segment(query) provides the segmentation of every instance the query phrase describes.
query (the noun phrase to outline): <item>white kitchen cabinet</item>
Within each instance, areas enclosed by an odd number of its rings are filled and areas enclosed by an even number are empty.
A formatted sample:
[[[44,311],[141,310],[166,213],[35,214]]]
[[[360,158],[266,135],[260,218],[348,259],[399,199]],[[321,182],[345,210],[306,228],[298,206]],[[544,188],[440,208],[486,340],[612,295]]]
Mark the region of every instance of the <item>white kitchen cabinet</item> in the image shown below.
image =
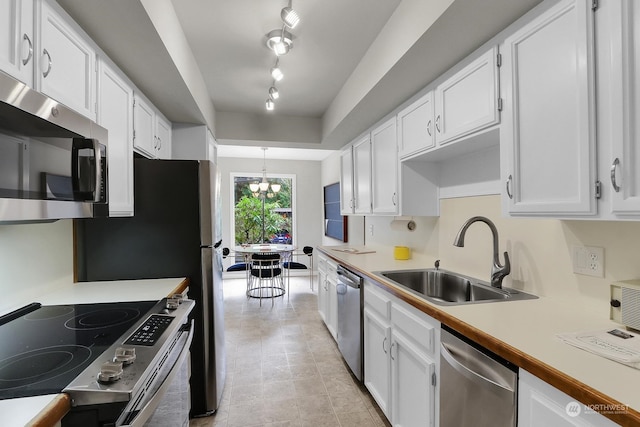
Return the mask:
[[[392,424],[399,426],[436,426],[438,421],[437,398],[438,389],[436,380],[439,355],[439,337],[440,323],[401,300],[382,290],[372,283],[365,280],[364,294],[364,384]]]
[[[598,68],[597,72],[598,102],[598,141],[600,161],[601,180],[603,184],[603,196],[608,203],[603,208],[602,214],[612,214],[616,217],[621,218],[640,215],[640,151],[637,147],[640,136],[640,105],[640,73],[640,4],[632,0],[622,0],[613,2],[601,2],[596,13],[596,31]]]
[[[217,164],[217,143],[213,135],[206,125],[184,124],[177,124],[172,127],[172,154],[171,158],[175,159],[194,160],[207,160]]]
[[[0,4],[0,69],[31,87],[33,86],[34,43],[34,5],[33,0],[3,0]]]
[[[397,215],[399,211],[398,178],[398,154],[397,141],[396,118],[393,117],[371,131],[371,151],[372,211],[374,214],[387,215]]]
[[[518,427],[574,426],[587,427],[606,427],[618,425],[597,412],[592,410],[559,390],[520,368],[518,388]]]
[[[137,94],[134,94],[134,149],[142,154],[152,158],[156,156],[156,148],[157,146],[155,132],[155,114],[152,105]]]
[[[171,159],[172,133],[171,123],[166,120],[147,100],[138,94],[134,94],[134,150],[147,157],[152,158]]]
[[[353,148],[350,146],[341,152],[340,163],[340,209],[342,215],[348,215],[353,213],[353,166]]]
[[[157,157],[161,159],[172,159],[172,127],[170,122],[165,119],[157,113],[155,115],[156,137]]]
[[[372,175],[371,156],[371,143],[370,134],[365,135],[353,144],[353,203],[354,207],[353,212],[356,214],[367,214],[371,212],[372,204],[371,173]]]
[[[429,91],[428,93],[402,110],[397,114],[398,140],[399,157],[403,158],[419,152],[427,150],[435,147],[434,116],[434,91]]]
[[[38,46],[36,81],[36,89],[65,105],[94,120],[95,120],[95,73],[96,57],[94,49],[74,28],[57,13],[47,1],[40,1],[39,28],[36,46]]]
[[[588,2],[580,0],[563,0],[553,5],[505,39],[502,51],[503,63],[501,70],[502,94],[505,101],[500,135],[504,209],[509,215],[551,216],[555,217],[592,215],[596,213],[596,184],[593,28],[593,13]]]
[[[318,292],[318,307],[319,313],[327,328],[333,337],[337,339],[337,294],[336,290],[337,282],[337,264],[333,261],[321,254],[320,253],[319,258],[318,275],[319,279]]]
[[[498,108],[499,89],[498,78],[498,55],[497,48],[492,48],[436,87],[435,94],[435,138],[438,145],[443,145],[454,140],[498,123],[500,119]]]
[[[97,123],[108,130],[108,143],[107,150],[109,169],[108,183],[109,195],[109,216],[130,216],[134,214],[133,173],[133,90],[121,74],[104,61],[100,59],[98,67]]]

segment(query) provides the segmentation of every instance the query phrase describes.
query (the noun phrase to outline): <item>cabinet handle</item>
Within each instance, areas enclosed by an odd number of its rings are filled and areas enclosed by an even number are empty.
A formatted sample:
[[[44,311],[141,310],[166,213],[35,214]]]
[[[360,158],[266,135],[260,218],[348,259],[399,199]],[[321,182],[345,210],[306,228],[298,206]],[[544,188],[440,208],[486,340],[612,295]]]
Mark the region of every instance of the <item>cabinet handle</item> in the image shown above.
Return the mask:
[[[26,33],[24,34],[23,35],[23,41],[27,42],[29,47],[28,52],[28,57],[22,60],[23,65],[27,65],[27,64],[31,59],[33,55],[33,45],[28,35]]]
[[[610,171],[611,184],[615,192],[619,192],[620,191],[620,187],[621,186],[617,185],[616,179],[616,175],[617,167],[618,167],[620,163],[619,158],[615,158],[615,159],[612,164]]]
[[[160,137],[158,137],[158,145],[157,149],[160,150],[161,150],[162,145],[162,141]]]
[[[431,131],[431,126],[432,122],[430,119],[427,124],[427,128],[426,129],[429,136],[432,136]]]
[[[397,204],[396,202],[397,194],[395,191],[392,196],[392,200],[393,206],[396,206]]]
[[[435,126],[438,133],[441,133],[440,126],[440,115],[438,115],[435,121]]]
[[[387,338],[386,336],[383,340],[382,345],[383,351],[386,355],[387,353],[387,351],[385,347],[385,344],[387,340]]]
[[[506,192],[509,198],[509,199],[513,199],[513,195],[511,191],[511,189],[512,175],[509,175],[509,176],[506,182]]]
[[[43,56],[46,55],[48,60],[48,65],[46,71],[43,72],[43,78],[46,78],[49,74],[51,70],[52,66],[52,61],[51,56],[47,50],[48,49],[43,49]]]
[[[389,350],[389,354],[391,359],[395,361],[396,360],[393,356],[392,350],[396,343],[394,342],[393,341]]]

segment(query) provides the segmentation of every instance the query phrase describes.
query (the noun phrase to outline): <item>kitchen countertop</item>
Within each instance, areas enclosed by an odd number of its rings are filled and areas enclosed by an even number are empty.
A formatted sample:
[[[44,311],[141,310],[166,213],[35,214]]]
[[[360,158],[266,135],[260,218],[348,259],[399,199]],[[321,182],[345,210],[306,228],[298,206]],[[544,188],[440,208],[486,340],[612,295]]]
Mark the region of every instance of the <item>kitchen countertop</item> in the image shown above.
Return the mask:
[[[556,334],[618,327],[622,325],[589,313],[578,304],[571,304],[551,298],[541,297],[531,300],[447,306],[436,305],[412,292],[403,289],[372,273],[376,271],[427,268],[433,267],[435,258],[416,254],[409,260],[398,261],[393,259],[392,248],[376,248],[374,253],[348,253],[339,251],[332,247],[319,247],[320,251],[336,261],[363,274],[385,289],[426,313],[557,388],[586,405],[619,404],[626,405],[628,409],[621,414],[603,414],[621,425],[640,425],[640,395],[636,385],[640,383],[640,371],[571,346],[556,338]]]
[[[184,292],[188,285],[188,280],[184,278],[157,279],[69,283],[68,285],[54,289],[49,293],[43,295],[36,301],[44,305],[74,304],[158,300],[171,295]],[[65,414],[69,406],[69,399],[63,394],[48,395],[4,400],[0,400],[0,412],[2,416],[2,425],[11,426],[52,426]],[[23,306],[33,301],[16,302],[15,309]]]

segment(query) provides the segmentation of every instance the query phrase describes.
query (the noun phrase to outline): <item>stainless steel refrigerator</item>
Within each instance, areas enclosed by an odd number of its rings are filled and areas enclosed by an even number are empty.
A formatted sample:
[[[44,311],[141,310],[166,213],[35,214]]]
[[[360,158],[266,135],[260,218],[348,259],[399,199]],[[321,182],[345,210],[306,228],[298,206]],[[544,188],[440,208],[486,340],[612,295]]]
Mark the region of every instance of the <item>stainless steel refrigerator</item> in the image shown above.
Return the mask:
[[[206,161],[174,160],[152,160],[137,157],[134,161],[134,216],[123,218],[97,218],[89,220],[76,220],[74,226],[76,277],[82,281],[164,278],[187,276],[190,280],[189,297],[197,302],[192,314],[195,322],[194,338],[191,348],[191,416],[209,415],[217,409],[221,399],[225,378],[224,319],[222,280],[222,254],[220,184],[219,176],[213,163]]]

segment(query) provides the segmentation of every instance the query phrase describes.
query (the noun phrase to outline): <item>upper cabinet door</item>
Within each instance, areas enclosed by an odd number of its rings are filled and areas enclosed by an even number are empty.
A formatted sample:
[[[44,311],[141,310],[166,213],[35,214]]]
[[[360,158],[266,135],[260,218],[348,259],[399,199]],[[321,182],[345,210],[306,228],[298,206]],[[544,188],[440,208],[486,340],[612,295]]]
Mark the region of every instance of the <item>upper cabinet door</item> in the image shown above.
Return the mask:
[[[108,140],[107,151],[109,163],[109,216],[133,216],[133,103],[133,90],[117,72],[103,61],[100,60],[98,78],[98,106],[97,117],[98,123],[108,131]]]
[[[430,149],[435,147],[434,122],[434,95],[432,90],[424,96],[398,113],[397,117],[398,135],[398,146],[400,159],[416,153]]]
[[[501,129],[501,154],[502,174],[505,183],[503,200],[508,213],[516,215],[574,216],[596,214],[595,181],[596,182],[593,29],[593,13],[586,1],[580,0],[563,0],[552,6],[508,38],[502,50],[503,62],[501,79],[504,102],[504,114]]]
[[[151,158],[155,158],[156,154],[157,140],[155,133],[155,113],[151,105],[147,103],[144,99],[134,94],[134,149]]]
[[[33,0],[3,0],[0,4],[0,69],[31,87],[33,84],[34,30]]]
[[[359,214],[371,213],[372,203],[371,174],[371,142],[369,134],[353,144],[354,185],[354,213]]]
[[[158,158],[163,159],[172,159],[172,135],[171,133],[172,127],[171,123],[167,121],[158,114],[156,114],[156,130],[157,152]]]
[[[602,155],[606,163],[602,164],[601,178],[606,192],[611,195],[611,212],[620,217],[640,214],[640,151],[637,146],[640,139],[640,66],[640,4],[635,0],[620,0],[613,2],[602,2],[596,14],[598,34],[598,76],[599,94],[598,98],[599,130],[599,142],[602,148],[608,149],[610,153]]]
[[[398,172],[397,141],[396,118],[394,117],[371,131],[372,162],[372,185],[373,195],[372,199],[373,205],[373,214],[381,214],[396,215],[398,212]]]
[[[95,52],[81,36],[51,8],[47,1],[41,1],[41,7],[38,61],[39,61],[37,76],[40,91],[86,116],[95,120],[95,106],[94,102],[95,80]]]
[[[436,88],[435,99],[436,108],[435,127],[435,137],[438,144],[442,145],[450,141],[477,131],[497,123],[501,120],[498,109],[498,86],[497,48],[493,48],[448,79]]]
[[[353,162],[352,147],[349,147],[341,153],[340,162],[340,207],[342,215],[348,215],[353,213]]]

